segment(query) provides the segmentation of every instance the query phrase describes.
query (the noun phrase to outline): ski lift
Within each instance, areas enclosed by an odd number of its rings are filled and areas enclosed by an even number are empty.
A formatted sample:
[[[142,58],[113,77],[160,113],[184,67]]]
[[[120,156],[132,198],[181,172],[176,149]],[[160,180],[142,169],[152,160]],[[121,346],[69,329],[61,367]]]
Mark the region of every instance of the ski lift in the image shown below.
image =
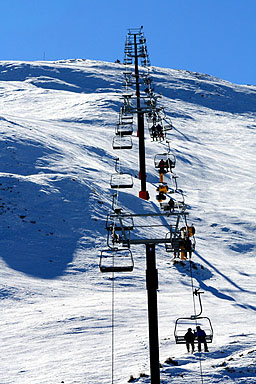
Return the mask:
[[[115,189],[124,188],[132,188],[133,186],[133,179],[131,175],[130,174],[118,173],[114,173],[116,174],[112,174],[111,178],[110,183],[111,188]]]
[[[173,200],[174,204],[174,206],[168,202],[160,203],[160,208],[164,211],[181,210],[185,210],[186,208],[186,206],[184,202],[177,201]]]
[[[202,304],[200,295],[204,292],[199,292],[199,288],[194,290],[193,295],[198,296],[200,308],[199,314],[192,315],[189,317],[181,317],[177,319],[175,323],[174,334],[176,344],[186,344],[186,340],[185,340],[184,336],[188,329],[189,328],[193,329],[194,326],[194,331],[197,326],[201,326],[199,327],[206,332],[206,343],[212,343],[213,337],[213,330],[212,326],[211,321],[208,317],[201,316],[202,312]],[[194,342],[198,342],[197,338],[195,338]]]
[[[210,317],[195,317],[191,316],[191,317],[178,318],[175,323],[174,334],[176,344],[186,344],[186,341],[184,337],[189,327],[193,329],[191,330],[195,330],[196,326],[200,326],[200,328],[204,330],[206,334],[206,342],[208,343],[212,343],[213,339],[213,330],[211,322],[209,318]],[[195,338],[195,343],[199,341]]]
[[[124,64],[127,65],[131,65],[133,63],[132,58],[125,58],[124,60]]]
[[[168,192],[168,185],[166,183],[163,183],[159,184],[159,185],[156,190],[157,192],[162,193],[164,194]]]
[[[118,156],[115,160],[115,169],[116,173],[112,174],[111,178],[110,183],[111,188],[119,189],[120,188],[132,188],[133,186],[133,179],[131,175],[120,172],[120,168],[119,159]]]
[[[179,229],[178,227],[180,219],[180,214],[177,218],[176,224],[174,228],[171,225],[170,231],[166,235],[166,239],[171,240],[165,244],[166,252],[173,252],[175,257],[181,258],[183,260],[187,260],[187,254],[191,255],[195,248],[195,237],[194,239],[195,230],[194,225],[190,226],[186,225]]]
[[[101,272],[107,273],[108,272],[130,272],[132,271],[134,267],[134,263],[132,255],[132,253],[129,249],[125,249],[112,248],[104,250],[101,251],[99,267]]]
[[[166,200],[166,197],[164,193],[160,192],[158,193],[160,194],[156,195],[156,200],[160,203],[164,200]]]
[[[112,145],[113,149],[131,149],[133,145],[132,140],[130,136],[117,136],[113,138],[113,140]]]
[[[171,241],[168,243],[166,243],[166,251],[169,252],[173,252],[175,257],[181,258],[182,260],[186,260],[187,258],[187,254],[191,255],[192,253],[195,249],[195,241],[188,238],[183,238],[179,235],[174,236],[173,237],[171,232],[166,233],[166,238],[169,238]]]
[[[122,121],[122,122],[117,124],[116,127],[115,133],[120,136],[125,135],[132,135],[133,131],[133,123],[131,121],[127,122]]]
[[[173,210],[177,207],[175,207],[175,201],[171,198],[170,197],[168,202],[161,203],[163,202],[160,203],[160,207],[163,211],[170,212],[175,211]]]
[[[161,121],[162,119],[159,115],[158,113],[153,110],[153,111],[148,112],[146,116],[147,122],[149,124],[155,123]]]
[[[119,117],[120,121],[123,120],[129,120],[133,121],[133,114],[128,112],[124,112],[122,109],[122,106],[119,113]]]
[[[168,152],[168,153],[159,154],[155,155],[154,160],[154,164],[156,169],[160,171],[164,171],[160,173],[166,173],[170,171],[174,168],[175,168],[176,160],[176,159],[175,155]]]
[[[177,189],[169,188],[168,190],[168,194],[170,194],[172,199],[174,200],[174,207],[177,209],[184,209],[185,205],[185,201],[183,191],[181,189]]]
[[[107,216],[106,227],[108,232],[107,243],[109,248],[113,248],[116,243],[120,248],[120,244],[122,244],[122,247],[129,248],[130,246],[130,233],[134,228],[134,222],[133,217],[123,213],[121,208],[115,208],[112,213]],[[114,194],[113,198],[114,200],[115,196]]]
[[[156,191],[159,193],[156,195],[156,199],[159,203],[163,201],[164,200],[166,200],[166,195],[165,195],[168,191],[168,185],[165,183],[160,183],[158,187],[157,186]]]
[[[153,140],[153,142],[155,138],[157,142],[158,138],[160,141],[164,139],[164,133],[162,124],[158,123],[153,123],[153,125],[149,128],[149,132],[150,136]]]
[[[119,123],[124,125],[126,124],[131,125],[129,124],[133,124],[133,116],[128,114],[122,114],[121,116],[120,114]]]
[[[125,76],[129,76],[132,75],[132,71],[123,71],[123,73]]]

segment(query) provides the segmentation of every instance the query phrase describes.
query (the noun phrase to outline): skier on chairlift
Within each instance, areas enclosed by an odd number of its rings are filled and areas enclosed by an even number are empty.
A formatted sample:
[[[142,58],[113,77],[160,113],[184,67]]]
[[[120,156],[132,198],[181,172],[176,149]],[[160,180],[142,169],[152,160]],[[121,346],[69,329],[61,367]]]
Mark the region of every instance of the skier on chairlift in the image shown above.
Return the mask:
[[[194,334],[195,338],[197,338],[198,344],[198,352],[201,352],[201,345],[203,342],[204,346],[204,350],[205,352],[209,352],[206,340],[206,334],[204,330],[199,326],[196,327],[196,332]]]
[[[159,173],[163,173],[162,174],[166,172],[166,164],[164,160],[162,158],[158,164],[159,169]]]
[[[163,132],[163,127],[159,124],[156,125],[157,134],[160,140],[162,139],[163,141],[164,137]]]
[[[175,204],[173,199],[171,198],[170,197],[168,204],[170,211],[173,211],[174,209]]]
[[[194,333],[193,333],[191,328],[188,328],[188,330],[184,336],[185,342],[186,340],[186,345],[188,353],[190,352],[190,344],[191,346],[191,351],[193,354],[194,350],[194,343],[195,337]]]
[[[151,126],[152,138],[154,142],[155,138],[157,142],[157,130],[155,125],[153,124],[152,128]]]

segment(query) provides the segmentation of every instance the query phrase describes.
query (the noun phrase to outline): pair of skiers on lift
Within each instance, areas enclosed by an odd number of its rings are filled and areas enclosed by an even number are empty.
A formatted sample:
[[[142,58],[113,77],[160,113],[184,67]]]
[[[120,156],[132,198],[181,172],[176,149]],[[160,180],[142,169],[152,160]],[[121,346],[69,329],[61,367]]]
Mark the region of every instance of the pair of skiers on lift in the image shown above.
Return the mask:
[[[187,351],[190,352],[190,345],[192,354],[194,351],[194,347],[195,339],[197,339],[198,343],[198,352],[201,352],[201,345],[203,342],[204,346],[204,351],[207,352],[208,352],[208,348],[206,340],[206,334],[204,330],[199,326],[198,327],[197,325],[195,333],[194,331],[193,333],[191,328],[188,328],[188,330],[186,334],[184,336],[186,343]]]
[[[153,141],[156,139],[157,142],[158,137],[160,141],[164,139],[164,134],[162,126],[159,124],[155,125],[154,123],[152,127],[151,128],[152,135]]]

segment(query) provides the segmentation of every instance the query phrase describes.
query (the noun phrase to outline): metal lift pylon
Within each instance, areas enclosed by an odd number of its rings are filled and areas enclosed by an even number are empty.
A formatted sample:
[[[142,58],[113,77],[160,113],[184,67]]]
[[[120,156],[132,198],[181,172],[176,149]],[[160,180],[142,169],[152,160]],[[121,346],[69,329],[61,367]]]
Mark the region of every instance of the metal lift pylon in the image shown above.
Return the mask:
[[[133,46],[133,50],[130,50],[128,54],[129,57],[134,57],[134,69],[136,88],[137,113],[138,136],[139,138],[139,178],[141,182],[141,189],[139,192],[139,197],[146,200],[149,200],[149,194],[146,188],[146,174],[145,153],[145,149],[144,126],[144,113],[142,110],[140,103],[140,89],[139,74],[138,59],[142,54],[138,49],[138,43],[137,38],[141,38],[142,34],[141,29],[137,30],[129,30],[128,34],[131,38],[130,42]]]

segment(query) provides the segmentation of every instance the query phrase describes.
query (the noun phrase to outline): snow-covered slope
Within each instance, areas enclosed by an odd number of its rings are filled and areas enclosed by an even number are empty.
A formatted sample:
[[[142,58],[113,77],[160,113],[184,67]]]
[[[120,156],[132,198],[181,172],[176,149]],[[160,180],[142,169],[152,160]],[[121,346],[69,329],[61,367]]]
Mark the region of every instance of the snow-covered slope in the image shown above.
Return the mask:
[[[154,155],[166,150],[166,144],[153,142],[146,133],[146,160],[148,187],[151,198],[149,202],[138,199],[138,138],[133,136],[134,148],[125,154],[112,150],[112,140],[121,102],[124,65],[86,60],[71,60],[54,62],[0,62],[0,125],[1,129],[0,152],[1,263],[0,274],[2,355],[0,373],[0,384],[110,383],[111,377],[111,321],[112,279],[101,274],[98,267],[100,250],[106,246],[105,218],[111,207],[113,193],[109,184],[116,156],[122,157],[122,167],[134,176],[135,184],[132,190],[119,193],[120,204],[131,212],[159,209],[154,193],[158,177],[153,164]],[[151,73],[156,93],[162,93],[160,101],[175,127],[167,136],[177,157],[178,184],[185,192],[191,221],[196,227],[197,246],[193,261],[195,265],[194,284],[205,292],[202,299],[204,315],[211,318],[214,329],[214,339],[208,354],[201,357],[204,383],[256,383],[255,312],[255,173],[256,87],[235,85],[207,75],[153,67]],[[140,383],[148,382],[148,378],[138,377],[149,373],[146,290],[145,285],[145,246],[137,246],[133,248],[135,267],[133,273],[116,276],[115,282],[115,383],[126,383],[131,375]],[[184,346],[175,345],[173,334],[175,319],[193,314],[190,274],[188,266],[174,266],[169,255],[162,246],[157,246],[157,259],[159,274],[159,325],[161,376],[164,383],[200,383],[200,363],[198,355],[186,355]],[[170,365],[169,357],[178,362],[178,366]]]

